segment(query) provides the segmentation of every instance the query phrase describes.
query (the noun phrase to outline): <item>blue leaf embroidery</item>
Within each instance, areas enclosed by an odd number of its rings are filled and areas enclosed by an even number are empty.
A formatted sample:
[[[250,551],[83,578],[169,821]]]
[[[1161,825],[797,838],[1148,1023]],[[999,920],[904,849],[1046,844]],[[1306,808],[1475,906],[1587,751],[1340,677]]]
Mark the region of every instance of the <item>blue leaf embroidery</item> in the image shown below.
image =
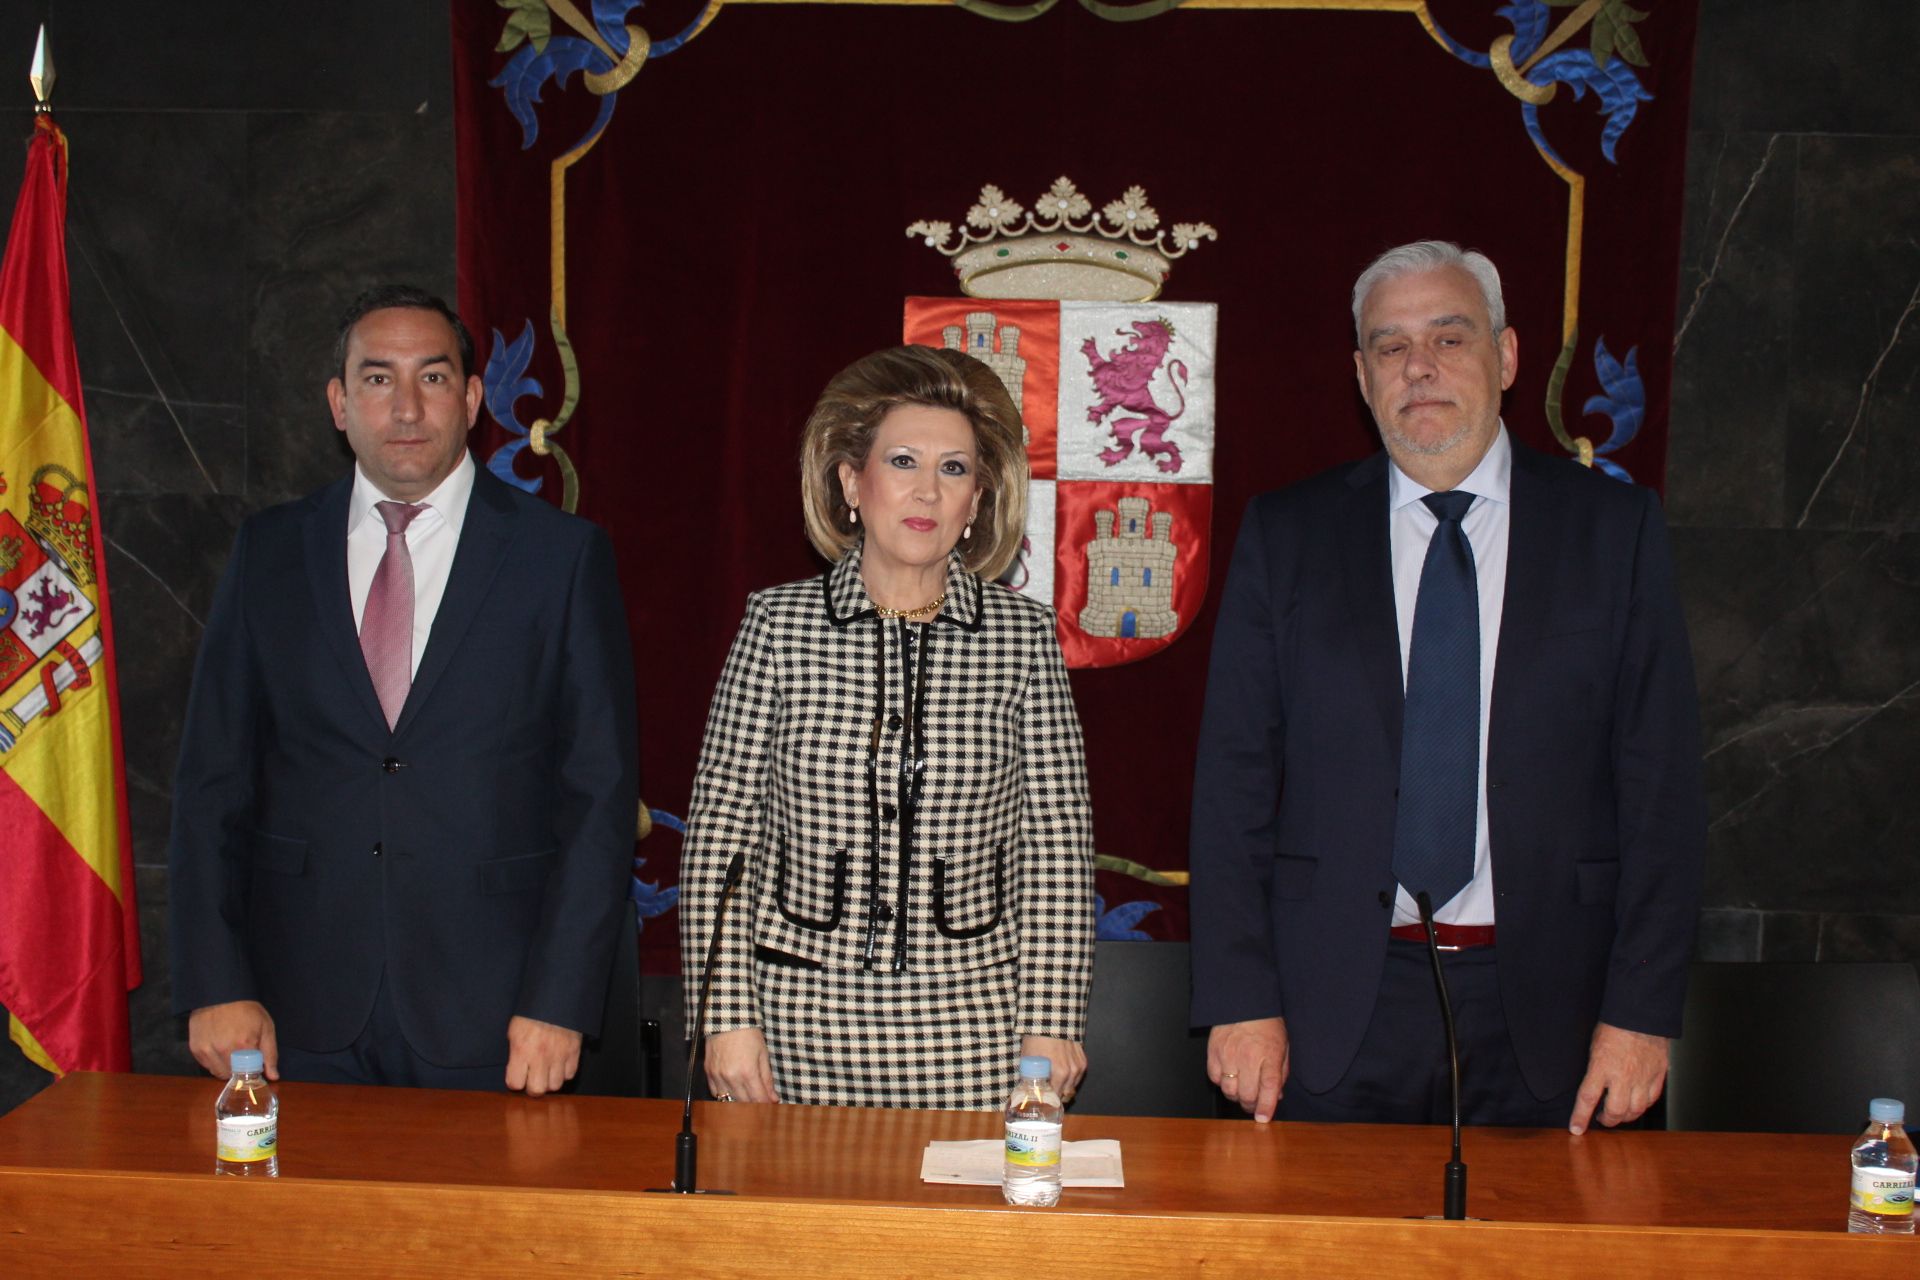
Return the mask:
[[[1139,901],[1120,904],[1110,910],[1106,908],[1103,897],[1095,894],[1096,939],[1111,941],[1151,941],[1150,935],[1133,927],[1147,915],[1160,908],[1158,903]]]

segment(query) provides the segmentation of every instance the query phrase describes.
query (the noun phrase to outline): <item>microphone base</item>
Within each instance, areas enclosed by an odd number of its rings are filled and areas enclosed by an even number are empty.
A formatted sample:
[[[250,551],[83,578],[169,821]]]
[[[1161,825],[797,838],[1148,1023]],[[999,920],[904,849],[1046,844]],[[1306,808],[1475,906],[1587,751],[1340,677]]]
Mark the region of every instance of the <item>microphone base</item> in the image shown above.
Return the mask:
[[[696,1188],[686,1190],[676,1187],[644,1188],[642,1193],[653,1194],[701,1195],[713,1195],[730,1196],[738,1193],[730,1189]]]

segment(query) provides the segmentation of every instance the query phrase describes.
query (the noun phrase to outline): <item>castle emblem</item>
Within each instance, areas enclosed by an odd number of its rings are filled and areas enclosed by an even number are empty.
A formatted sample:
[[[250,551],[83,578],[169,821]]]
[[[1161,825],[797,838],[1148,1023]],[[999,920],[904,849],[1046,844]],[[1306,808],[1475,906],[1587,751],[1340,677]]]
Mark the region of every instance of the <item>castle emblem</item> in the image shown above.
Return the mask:
[[[1174,517],[1168,512],[1151,513],[1148,499],[1123,496],[1113,510],[1095,510],[1095,538],[1085,545],[1088,569],[1087,602],[1079,614],[1079,627],[1090,635],[1125,639],[1169,637],[1179,629],[1179,616],[1174,607],[1176,545],[1170,540]]]
[[[990,311],[972,311],[965,316],[964,334],[961,325],[949,324],[942,327],[942,344],[946,349],[960,350],[986,364],[1001,381],[1024,420],[1026,413],[1024,397],[1027,362],[1019,353],[1021,329],[1012,323],[998,325],[998,348],[995,344],[996,314]],[[1023,424],[1023,442],[1031,445],[1031,433]]]

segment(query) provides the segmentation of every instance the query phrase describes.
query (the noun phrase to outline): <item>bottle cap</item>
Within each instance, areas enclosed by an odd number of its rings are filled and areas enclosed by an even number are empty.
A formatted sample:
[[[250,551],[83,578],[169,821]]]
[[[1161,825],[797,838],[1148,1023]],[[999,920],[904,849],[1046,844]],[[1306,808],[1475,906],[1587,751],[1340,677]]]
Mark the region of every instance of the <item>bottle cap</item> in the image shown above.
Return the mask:
[[[264,1060],[262,1051],[257,1049],[233,1050],[230,1055],[230,1070],[234,1073],[259,1073],[263,1070]]]
[[[1034,1080],[1050,1078],[1052,1069],[1051,1060],[1045,1056],[1037,1055],[1033,1056],[1024,1056],[1019,1060],[1020,1078]]]
[[[1869,1106],[1870,1120],[1875,1123],[1883,1123],[1904,1124],[1904,1104],[1901,1100],[1889,1098],[1878,1098],[1871,1100]]]

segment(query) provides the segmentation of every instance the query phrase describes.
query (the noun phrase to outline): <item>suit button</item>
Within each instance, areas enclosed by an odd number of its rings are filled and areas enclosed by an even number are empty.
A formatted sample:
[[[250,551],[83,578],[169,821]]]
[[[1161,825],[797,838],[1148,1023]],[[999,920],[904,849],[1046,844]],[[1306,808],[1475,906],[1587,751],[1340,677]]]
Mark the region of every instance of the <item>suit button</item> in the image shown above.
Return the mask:
[[[902,724],[901,716],[894,714],[888,717],[887,724],[887,728],[891,731],[898,731]]]
[[[401,761],[393,757],[388,757],[382,762],[382,766],[383,771],[390,774],[398,772],[403,766]]]
[[[886,804],[881,807],[881,813],[884,820],[888,821],[892,821],[896,819],[898,814],[897,806],[890,804]]]
[[[1379,892],[1378,897],[1379,905],[1384,908],[1390,907],[1392,901],[1388,892],[1383,890]]]
[[[372,856],[377,857],[381,857],[383,850],[383,846],[382,842],[376,842],[372,847]]]
[[[893,909],[888,905],[883,903],[879,907],[877,914],[879,920],[884,923],[893,921],[894,915]]]

